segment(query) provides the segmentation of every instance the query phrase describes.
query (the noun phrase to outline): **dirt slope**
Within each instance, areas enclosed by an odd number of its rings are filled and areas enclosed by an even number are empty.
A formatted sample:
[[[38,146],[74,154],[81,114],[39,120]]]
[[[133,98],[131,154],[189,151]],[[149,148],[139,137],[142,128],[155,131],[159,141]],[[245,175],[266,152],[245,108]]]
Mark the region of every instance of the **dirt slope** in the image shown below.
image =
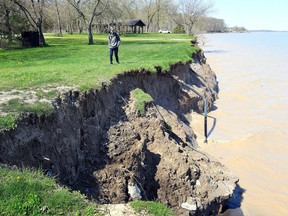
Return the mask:
[[[55,111],[51,116],[38,116],[34,114],[24,114],[16,129],[0,133],[0,163],[6,163],[12,165],[22,165],[34,167],[41,167],[49,174],[57,176],[61,182],[73,188],[78,189],[102,203],[123,203],[135,199],[158,200],[172,207],[178,215],[214,215],[218,213],[227,198],[232,195],[237,179],[218,162],[212,161],[203,153],[196,150],[196,141],[192,128],[188,127],[192,120],[189,114],[192,110],[202,112],[203,108],[203,101],[196,95],[176,80],[179,79],[192,86],[207,98],[210,110],[216,97],[218,89],[216,77],[209,67],[205,62],[205,58],[200,54],[195,57],[194,63],[172,65],[169,72],[162,72],[159,67],[157,73],[152,73],[143,70],[126,72],[118,76],[109,83],[104,84],[100,90],[92,90],[83,94],[71,91],[57,98],[54,102]],[[154,101],[147,105],[146,115],[140,115],[133,107],[134,102],[130,92],[136,88],[140,88],[151,95]]]

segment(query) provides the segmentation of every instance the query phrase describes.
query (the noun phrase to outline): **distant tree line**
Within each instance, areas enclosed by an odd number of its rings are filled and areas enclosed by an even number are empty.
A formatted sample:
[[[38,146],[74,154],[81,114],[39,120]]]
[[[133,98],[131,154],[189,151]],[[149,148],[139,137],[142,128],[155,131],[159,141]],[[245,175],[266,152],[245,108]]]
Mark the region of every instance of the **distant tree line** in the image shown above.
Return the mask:
[[[198,21],[195,26],[195,30],[196,28],[198,32],[205,33],[219,33],[226,32],[227,30],[227,28],[223,19],[219,19],[205,16],[202,16]]]
[[[231,27],[227,28],[227,32],[238,32],[243,33],[241,32],[245,32],[249,31],[245,28],[243,27],[233,26],[235,27]]]
[[[87,33],[88,39],[88,44],[93,44],[93,33],[97,32],[104,33],[106,29],[95,29],[99,26],[108,25],[114,22],[124,22],[129,19],[141,19],[146,25],[145,32],[156,32],[160,29],[169,29],[176,33],[185,33],[189,34],[201,32],[220,32],[225,31],[225,25],[223,20],[207,17],[213,8],[213,4],[208,0],[117,0],[24,0],[1,0],[0,5],[0,43],[4,41],[8,43],[12,42],[14,38],[20,35],[22,31],[35,31],[39,32],[39,39],[40,45],[45,45],[45,41],[44,32],[52,32],[60,36],[64,33]]]

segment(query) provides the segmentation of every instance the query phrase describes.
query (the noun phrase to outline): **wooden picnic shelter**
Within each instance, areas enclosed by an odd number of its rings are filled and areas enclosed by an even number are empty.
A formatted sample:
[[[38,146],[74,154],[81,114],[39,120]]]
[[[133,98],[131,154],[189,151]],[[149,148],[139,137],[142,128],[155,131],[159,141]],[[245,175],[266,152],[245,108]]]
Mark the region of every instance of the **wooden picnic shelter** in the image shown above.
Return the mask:
[[[132,20],[127,20],[124,25],[125,32],[128,33],[143,33],[143,27],[146,26],[142,21],[141,19],[130,19]]]

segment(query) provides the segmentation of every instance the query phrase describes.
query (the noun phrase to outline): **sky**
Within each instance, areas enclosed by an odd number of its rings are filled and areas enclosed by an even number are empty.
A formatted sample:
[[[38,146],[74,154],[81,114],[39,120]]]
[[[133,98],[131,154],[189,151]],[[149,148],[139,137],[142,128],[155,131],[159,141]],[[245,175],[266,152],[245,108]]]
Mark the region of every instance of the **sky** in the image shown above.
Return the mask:
[[[240,27],[244,27],[249,30],[280,30],[288,31],[288,0],[214,0],[214,11],[209,16],[217,18],[224,19],[225,23],[228,27],[238,26]]]

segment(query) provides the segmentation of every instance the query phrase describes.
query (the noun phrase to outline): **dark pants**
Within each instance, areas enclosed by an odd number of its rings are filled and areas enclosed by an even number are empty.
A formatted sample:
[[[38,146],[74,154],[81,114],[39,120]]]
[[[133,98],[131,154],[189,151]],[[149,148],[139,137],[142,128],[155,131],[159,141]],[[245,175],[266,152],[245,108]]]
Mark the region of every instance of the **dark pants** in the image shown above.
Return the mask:
[[[114,52],[117,64],[118,62],[119,64],[118,53],[118,47],[114,48],[110,48],[110,62],[112,65],[113,61],[113,52]]]

